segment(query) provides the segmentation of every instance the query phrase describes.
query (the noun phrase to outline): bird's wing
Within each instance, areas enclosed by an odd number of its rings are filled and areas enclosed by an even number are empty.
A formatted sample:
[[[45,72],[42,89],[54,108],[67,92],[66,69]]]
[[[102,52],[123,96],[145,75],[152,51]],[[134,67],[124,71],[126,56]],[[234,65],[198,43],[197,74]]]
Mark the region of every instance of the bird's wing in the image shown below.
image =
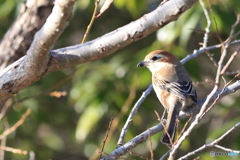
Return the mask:
[[[152,77],[155,79],[153,81],[155,85],[160,87],[161,89],[176,95],[177,96],[183,99],[186,99],[188,95],[189,96],[190,96],[193,102],[197,102],[197,95],[195,90],[191,82],[184,81],[182,82],[170,82],[165,80],[157,79],[156,77]]]

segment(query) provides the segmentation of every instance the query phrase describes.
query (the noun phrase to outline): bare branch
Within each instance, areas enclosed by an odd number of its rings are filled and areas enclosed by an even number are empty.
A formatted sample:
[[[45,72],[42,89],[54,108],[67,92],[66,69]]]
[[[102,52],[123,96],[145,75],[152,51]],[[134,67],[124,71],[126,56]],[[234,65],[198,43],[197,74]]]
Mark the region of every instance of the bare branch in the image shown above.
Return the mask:
[[[130,115],[129,115],[127,120],[123,128],[122,129],[117,145],[120,146],[124,144],[125,134],[126,136],[127,131],[131,124],[133,120],[134,115],[136,114],[139,107],[146,98],[150,93],[153,87],[154,86],[150,85],[145,92],[143,92],[142,96],[140,98],[136,103],[132,109]]]
[[[9,124],[7,119],[8,118],[4,119],[4,123],[5,129],[4,127],[4,132],[8,130],[9,128]],[[4,160],[5,155],[5,151],[4,150],[0,150],[0,160]],[[1,141],[1,146],[6,146],[6,144],[7,136],[5,136]]]
[[[8,151],[16,154],[21,154],[25,155],[28,154],[28,151],[19,149],[11,148],[13,147],[0,146],[0,150]]]
[[[31,45],[27,53],[26,59],[28,64],[24,64],[30,66],[24,69],[27,69],[28,74],[40,76],[38,75],[41,74],[46,71],[47,64],[49,60],[50,57],[49,52],[51,48],[61,34],[68,24],[70,18],[71,18],[73,6],[74,6],[75,0],[71,0],[67,1],[63,0],[56,0],[55,3],[53,10],[49,17],[48,17],[46,22],[41,29],[37,32]],[[37,72],[41,72],[37,74],[36,75]]]
[[[234,59],[237,55],[238,53],[239,55],[240,50],[240,46],[239,46],[236,51],[232,54],[225,66],[223,68],[221,72],[221,74],[224,74],[225,73],[227,69],[230,65]]]
[[[30,46],[33,40],[33,38],[35,34],[42,26],[51,12],[53,7],[53,0],[28,0],[27,2],[22,4],[21,6],[20,13],[11,27],[7,32],[3,38],[0,45],[0,71],[4,69],[7,66],[26,54],[26,53]]]
[[[152,144],[150,133],[149,134],[149,142],[150,150],[151,160],[154,160],[154,154]]]
[[[181,63],[183,63],[183,64],[190,60],[190,59],[195,58],[199,55],[205,52],[206,51],[212,50],[214,49],[221,48],[222,46],[222,44],[218,44],[218,45],[211,46],[206,48],[202,48],[198,50],[194,50],[193,54],[191,54],[187,56],[183,59],[182,58]],[[229,44],[229,45],[233,45],[239,43],[240,43],[240,40],[235,40],[237,41],[234,41],[230,43]]]
[[[239,150],[235,150],[231,149],[218,145],[215,145],[213,146],[227,152],[231,152],[238,153],[239,155],[240,151]]]
[[[162,130],[163,130],[163,128],[161,124],[158,124],[145,131],[128,142],[123,145],[119,147],[107,156],[101,159],[102,160],[112,160],[116,159],[125,154],[130,150],[135,147],[139,144],[145,142],[150,137],[148,136],[152,136],[154,135]]]
[[[0,139],[2,139],[6,137],[8,135],[14,131],[21,125],[22,125],[27,117],[31,112],[31,110],[29,109],[22,115],[21,119],[10,128],[9,129],[4,131],[0,136]]]
[[[167,151],[159,160],[164,160],[164,159],[171,151],[171,149]]]
[[[114,117],[112,117],[109,123],[108,130],[107,128],[106,134],[102,143],[100,154],[98,159],[100,159],[102,156],[103,151],[107,140],[110,129],[111,128]]]
[[[240,126],[240,122],[239,122],[221,136],[212,142],[213,143],[206,144],[195,150],[191,152],[186,155],[179,158],[178,160],[180,160],[187,159],[188,157],[193,155],[207,148],[214,147],[221,149],[225,151],[230,152],[240,153],[240,151],[233,150],[217,145],[220,141],[228,135],[235,129]]]
[[[81,44],[85,43],[86,40],[89,33],[94,22],[97,17],[96,18],[97,13],[98,5],[99,7],[100,0],[96,0],[95,5],[94,11],[92,17],[88,26],[87,25],[87,29],[81,42]]]
[[[201,5],[205,15],[207,22],[207,27],[205,28],[205,32],[203,40],[203,48],[206,48],[207,46],[209,36],[211,24],[212,23],[210,19],[210,17],[203,1],[201,0],[199,0],[199,2]]]

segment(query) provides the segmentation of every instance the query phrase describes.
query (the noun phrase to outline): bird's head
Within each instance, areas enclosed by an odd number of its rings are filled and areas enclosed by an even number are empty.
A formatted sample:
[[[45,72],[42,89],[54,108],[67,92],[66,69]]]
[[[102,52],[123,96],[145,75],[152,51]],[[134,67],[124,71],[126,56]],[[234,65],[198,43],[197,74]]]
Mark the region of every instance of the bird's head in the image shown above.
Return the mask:
[[[180,63],[178,59],[172,54],[169,52],[162,50],[157,50],[150,52],[145,58],[145,59],[139,63],[138,64],[137,66],[140,67],[148,67],[152,73],[153,73],[159,70],[163,67],[170,64],[176,64]]]

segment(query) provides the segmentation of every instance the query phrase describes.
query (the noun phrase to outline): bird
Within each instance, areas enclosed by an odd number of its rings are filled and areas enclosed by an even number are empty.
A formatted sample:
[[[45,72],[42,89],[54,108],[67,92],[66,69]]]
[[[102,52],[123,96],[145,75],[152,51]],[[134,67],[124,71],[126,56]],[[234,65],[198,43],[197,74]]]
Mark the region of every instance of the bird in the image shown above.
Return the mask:
[[[159,100],[167,112],[168,113],[165,128],[161,138],[161,142],[165,144],[170,148],[173,146],[175,134],[177,119],[180,111],[187,109],[187,107],[192,105],[197,102],[197,96],[196,91],[193,85],[188,73],[180,61],[171,53],[167,51],[161,50],[156,50],[151,52],[146,56],[144,60],[137,64],[138,67],[147,67],[151,71],[152,75],[152,82],[153,88]]]

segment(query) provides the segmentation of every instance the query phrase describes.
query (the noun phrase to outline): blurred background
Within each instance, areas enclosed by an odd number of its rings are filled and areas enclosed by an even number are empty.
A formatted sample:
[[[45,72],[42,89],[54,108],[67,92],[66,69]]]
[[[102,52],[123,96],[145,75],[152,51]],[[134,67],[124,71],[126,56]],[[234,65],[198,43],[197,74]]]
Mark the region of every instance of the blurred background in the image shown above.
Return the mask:
[[[75,160],[98,159],[100,149],[108,128],[109,122],[114,118],[107,142],[104,148],[104,155],[111,152],[115,149],[122,128],[125,123],[131,109],[142,93],[151,84],[151,75],[147,68],[137,68],[136,66],[150,51],[160,49],[167,50],[173,53],[180,59],[192,53],[194,49],[199,49],[203,40],[204,33],[207,22],[200,4],[196,3],[193,7],[186,12],[176,21],[169,24],[160,30],[143,39],[128,46],[105,58],[52,73],[22,91],[12,99],[16,103],[0,123],[1,131],[7,123],[10,126],[14,125],[28,108],[32,109],[31,113],[20,127],[8,136],[6,146],[34,152],[37,160]],[[193,131],[191,135],[184,141],[177,156],[183,155],[219,137],[240,120],[240,91],[222,98]],[[131,22],[152,11],[159,5],[160,1],[154,0],[115,0],[109,9],[96,19],[87,40],[92,40]],[[223,41],[229,36],[232,24],[236,21],[236,17],[240,10],[240,1],[210,0],[211,8],[211,34],[207,45],[214,45],[220,43],[216,35],[220,36]],[[80,43],[91,18],[94,7],[94,0],[78,0],[75,6],[74,13],[69,25],[56,43],[53,49],[62,48]],[[185,66],[193,81],[200,99],[204,98],[211,90],[215,79],[216,67],[205,53],[187,62]],[[163,109],[153,91],[142,104],[129,129],[125,140],[128,141],[149,128],[158,123],[154,110],[161,115]],[[11,25],[18,14],[22,1],[10,0],[0,0],[0,37],[2,38]],[[240,128],[236,130],[221,141],[220,145],[240,151]],[[134,154],[137,153],[150,158],[150,143],[148,142],[140,145],[124,157],[128,159],[147,159]],[[159,142],[161,133],[151,137],[154,159],[158,159],[169,149]],[[29,159],[29,155],[17,154],[10,152],[5,152],[5,160],[24,160]],[[192,159],[198,157],[208,160],[210,151],[221,151],[217,149],[211,148],[191,157]],[[239,70],[240,55],[238,55],[228,70],[230,72]],[[210,51],[217,62],[221,52],[220,48]],[[211,159],[239,159],[240,155],[236,157],[211,157]],[[232,79],[235,75],[224,75],[227,82]],[[183,127],[186,120],[182,120],[181,127]],[[229,54],[233,53],[230,48]],[[238,76],[233,82],[239,79]],[[205,6],[209,6],[208,1]]]

